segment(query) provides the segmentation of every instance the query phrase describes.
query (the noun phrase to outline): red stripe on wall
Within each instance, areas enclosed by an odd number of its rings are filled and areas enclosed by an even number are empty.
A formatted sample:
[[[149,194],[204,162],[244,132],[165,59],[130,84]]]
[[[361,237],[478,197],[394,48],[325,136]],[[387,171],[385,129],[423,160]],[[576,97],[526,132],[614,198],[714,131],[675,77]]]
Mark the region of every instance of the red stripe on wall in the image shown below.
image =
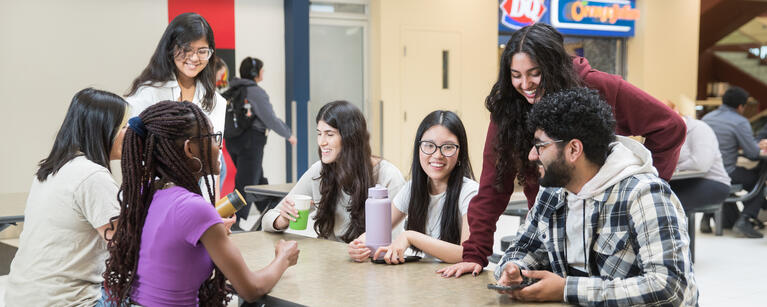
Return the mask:
[[[206,0],[168,0],[168,8],[169,22],[175,17],[183,13],[190,12],[194,12],[204,17],[213,28],[216,46],[217,49],[235,49],[235,41],[234,0],[218,0],[214,1]]]

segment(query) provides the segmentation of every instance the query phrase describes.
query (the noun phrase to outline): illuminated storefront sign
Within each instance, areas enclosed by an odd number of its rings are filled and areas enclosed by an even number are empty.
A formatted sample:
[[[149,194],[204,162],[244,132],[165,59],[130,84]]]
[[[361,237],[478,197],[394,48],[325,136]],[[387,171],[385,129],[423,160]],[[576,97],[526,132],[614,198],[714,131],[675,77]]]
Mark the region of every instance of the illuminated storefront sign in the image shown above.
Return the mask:
[[[596,0],[586,1],[564,0],[500,0],[499,30],[506,33],[536,22],[542,22],[550,24],[566,35],[627,37],[634,36],[634,22],[640,18],[640,11],[636,9],[634,0]]]

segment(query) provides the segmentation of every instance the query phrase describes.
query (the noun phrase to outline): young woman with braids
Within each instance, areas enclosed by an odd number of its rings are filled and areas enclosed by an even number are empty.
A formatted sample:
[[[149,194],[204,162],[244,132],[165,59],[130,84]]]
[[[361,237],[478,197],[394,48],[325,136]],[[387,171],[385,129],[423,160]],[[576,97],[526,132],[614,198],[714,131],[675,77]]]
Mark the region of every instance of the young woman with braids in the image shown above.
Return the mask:
[[[124,133],[129,116],[128,104],[119,96],[108,92],[88,88],[78,92],[74,96],[48,156],[41,161],[30,189],[24,214],[24,227],[19,239],[19,248],[10,266],[10,271],[5,289],[5,306],[102,306],[104,302],[101,286],[104,261],[107,257],[106,241],[114,232],[107,229],[111,218],[119,215],[118,186],[111,174],[109,160],[120,160]]]
[[[435,257],[445,262],[454,263],[461,261],[462,247],[460,243],[469,238],[469,229],[466,217],[470,200],[477,194],[478,184],[474,178],[469,158],[467,137],[463,124],[457,114],[449,111],[434,111],[426,116],[419,125],[414,142],[411,170],[412,178],[392,200],[392,227],[397,226],[407,216],[405,231],[394,240],[390,246],[379,248],[375,255],[386,254],[382,257],[386,263],[393,264],[404,263],[404,251],[409,247],[425,253],[427,257]],[[356,261],[365,261],[372,254],[365,244],[364,234],[348,245],[349,255]]]
[[[108,246],[110,256],[106,263],[104,287],[112,303],[130,301],[144,306],[167,305],[206,306],[224,306],[227,299],[227,277],[241,298],[252,300],[265,294],[274,286],[286,269],[296,263],[298,255],[296,241],[280,241],[276,246],[275,259],[263,269],[255,272],[249,270],[237,248],[228,238],[228,229],[234,221],[233,217],[222,221],[211,202],[205,200],[198,182],[203,178],[208,196],[212,199],[214,182],[209,182],[207,178],[218,173],[218,156],[221,139],[221,133],[214,134],[211,125],[201,109],[189,102],[162,101],[148,108],[138,116],[130,119],[124,142],[122,161],[123,181],[120,191],[122,196],[118,227]]]
[[[265,212],[262,224],[265,231],[283,231],[299,215],[292,199],[292,195],[304,195],[311,196],[313,200],[311,210],[316,209],[314,228],[319,237],[342,241],[348,243],[362,234],[365,228],[364,211],[368,188],[380,184],[388,189],[389,198],[394,198],[405,182],[403,176],[393,164],[381,158],[372,156],[369,141],[369,135],[364,117],[358,108],[346,101],[334,101],[323,106],[316,117],[318,150],[321,160],[312,165],[301,177],[294,187],[276,208]]]
[[[471,235],[463,244],[463,262],[436,271],[446,277],[457,276],[470,272],[477,275],[488,262],[487,257],[491,254],[496,222],[506,207],[514,188],[515,178],[522,185],[530,208],[538,191],[538,176],[536,164],[527,160],[527,155],[533,144],[533,133],[526,128],[527,117],[532,105],[545,95],[559,90],[582,86],[598,90],[600,94],[613,108],[617,122],[616,133],[622,135],[645,136],[644,145],[652,152],[653,164],[662,178],[669,180],[674,170],[685,135],[685,124],[672,110],[653,97],[619,77],[592,69],[585,58],[567,54],[563,44],[563,36],[551,26],[543,23],[536,23],[513,32],[502,55],[498,78],[484,102],[491,115],[484,151],[479,193],[471,202],[468,217]]]

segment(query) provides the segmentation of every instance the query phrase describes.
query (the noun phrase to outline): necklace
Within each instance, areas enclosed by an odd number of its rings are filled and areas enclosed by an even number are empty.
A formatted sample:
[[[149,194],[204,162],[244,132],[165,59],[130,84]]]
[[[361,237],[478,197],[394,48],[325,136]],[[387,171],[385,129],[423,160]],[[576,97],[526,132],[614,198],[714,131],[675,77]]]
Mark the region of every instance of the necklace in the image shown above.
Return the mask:
[[[166,182],[162,187],[161,189],[165,189],[175,186],[175,183],[171,182]]]

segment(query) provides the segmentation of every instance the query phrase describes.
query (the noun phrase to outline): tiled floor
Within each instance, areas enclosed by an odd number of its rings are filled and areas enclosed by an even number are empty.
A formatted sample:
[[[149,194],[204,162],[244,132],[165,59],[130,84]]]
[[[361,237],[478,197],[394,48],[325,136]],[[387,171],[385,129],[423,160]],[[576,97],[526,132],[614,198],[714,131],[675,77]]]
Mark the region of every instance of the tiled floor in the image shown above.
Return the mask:
[[[696,235],[696,262],[694,267],[700,294],[699,306],[767,306],[767,239],[753,239],[737,238],[731,231],[725,231],[724,236],[717,237],[712,234],[703,234],[698,231]],[[499,242],[500,237],[515,232],[519,223],[517,217],[502,216],[497,225],[498,229],[495,242]],[[0,276],[0,297],[4,296],[6,276]],[[496,252],[500,252],[499,243],[494,248]],[[0,307],[4,306],[3,300],[0,299]],[[228,306],[236,306],[236,302],[232,302]]]

